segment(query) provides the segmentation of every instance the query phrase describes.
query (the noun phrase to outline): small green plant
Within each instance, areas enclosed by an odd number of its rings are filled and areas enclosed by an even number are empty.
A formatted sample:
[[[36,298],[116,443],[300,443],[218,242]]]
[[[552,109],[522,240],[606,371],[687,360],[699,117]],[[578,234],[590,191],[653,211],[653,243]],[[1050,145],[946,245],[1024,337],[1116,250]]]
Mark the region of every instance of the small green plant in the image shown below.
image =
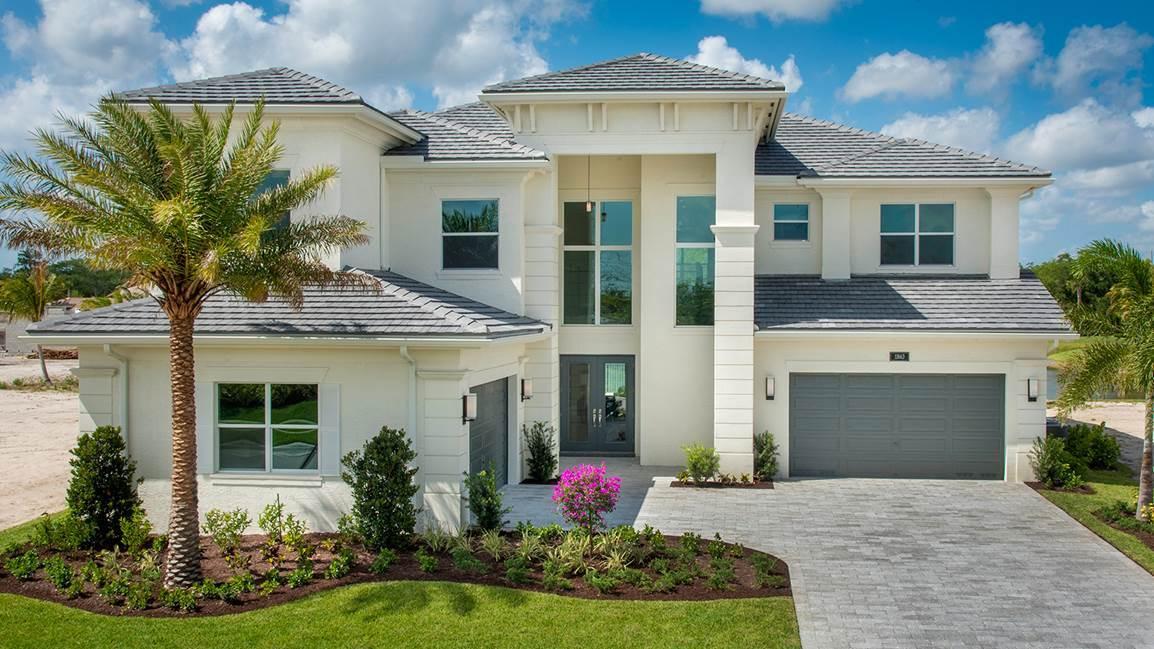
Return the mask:
[[[73,551],[85,545],[88,541],[89,531],[86,525],[74,516],[69,513],[59,518],[46,514],[42,515],[36,523],[31,540],[33,546],[42,550],[53,550],[65,552]]]
[[[701,537],[693,532],[685,532],[680,538],[680,546],[687,554],[696,555],[700,552]]]
[[[564,528],[560,525],[556,523],[551,523],[549,524],[538,528],[538,531],[542,540],[548,542],[557,540],[563,537],[566,533]]]
[[[101,426],[91,433],[79,435],[76,446],[71,452],[71,476],[66,494],[66,500],[69,511],[86,529],[85,546],[100,549],[112,547],[121,543],[121,520],[132,517],[141,502],[137,494],[136,462],[129,457],[119,427]]]
[[[299,588],[307,585],[312,582],[314,575],[314,568],[311,561],[301,561],[293,571],[289,573],[286,579],[287,585],[291,588]]]
[[[475,557],[472,552],[462,547],[456,547],[451,552],[451,556],[454,566],[458,569],[464,572],[479,574],[487,571],[487,567],[485,563]]]
[[[1082,477],[1074,467],[1076,461],[1066,450],[1064,441],[1060,438],[1054,437],[1039,438],[1035,439],[1033,446],[1029,454],[1030,465],[1037,480],[1049,489],[1074,489],[1082,485],[1084,481]]]
[[[252,524],[252,518],[244,508],[237,508],[230,511],[215,509],[209,510],[205,515],[204,532],[212,537],[213,541],[224,557],[233,556],[240,550],[242,536],[247,528]],[[279,497],[276,504],[279,505]],[[283,513],[283,507],[279,510]],[[270,511],[267,507],[265,512]]]
[[[103,585],[97,589],[98,595],[103,599],[112,604],[118,604],[122,603],[129,593],[131,585],[129,575],[125,573],[119,573],[110,576],[104,580]]]
[[[565,570],[556,561],[546,560],[543,566],[542,586],[548,590],[555,591],[566,591],[574,589],[571,581],[565,577]]]
[[[394,564],[397,558],[395,551],[385,548],[380,551],[371,563],[369,567],[370,572],[377,575],[382,575],[386,573],[390,566]]]
[[[585,573],[584,578],[585,582],[600,594],[609,594],[615,592],[620,585],[620,581],[616,576],[609,572],[603,573],[599,572],[595,569],[591,569]]]
[[[383,548],[399,548],[408,544],[416,524],[418,511],[413,500],[420,487],[413,481],[418,469],[414,462],[417,455],[404,431],[390,428],[386,426],[360,450],[347,453],[342,460],[342,479],[350,486],[353,497],[353,513],[359,526],[359,531],[367,548],[378,553]]]
[[[710,541],[707,546],[707,552],[710,557],[714,559],[719,559],[725,556],[727,552],[728,546],[722,541],[719,533],[715,535],[714,540]]]
[[[75,571],[59,556],[53,556],[44,561],[44,569],[45,575],[49,582],[60,592],[64,592],[69,588],[76,577]]]
[[[139,555],[148,545],[152,530],[151,524],[142,508],[138,507],[133,510],[132,515],[120,520],[120,546],[134,556]]]
[[[197,606],[196,594],[193,588],[169,588],[161,592],[161,604],[172,610],[182,612],[191,612],[196,610]]]
[[[246,593],[256,591],[256,586],[255,577],[249,572],[243,572],[232,576],[229,580],[229,583],[241,592]]]
[[[153,588],[151,584],[143,582],[135,582],[129,586],[124,598],[124,605],[128,608],[134,610],[142,610],[147,609],[153,598]]]
[[[714,448],[695,443],[683,447],[686,457],[686,470],[691,480],[698,485],[702,485],[718,473],[720,465],[720,457]]]
[[[479,544],[480,548],[483,552],[491,557],[493,561],[498,562],[504,558],[508,550],[508,545],[499,530],[494,529],[484,532],[480,537]]]
[[[1116,439],[1105,431],[1105,421],[1096,425],[1082,424],[1074,424],[1066,427],[1065,448],[1074,459],[1091,469],[1108,470],[1116,467],[1121,455],[1120,446]]]
[[[754,479],[758,481],[770,481],[776,476],[778,469],[778,459],[779,447],[776,443],[772,433],[766,431],[754,435]]]
[[[420,537],[424,545],[433,553],[442,554],[448,552],[454,542],[454,536],[445,531],[437,523],[430,523]]]
[[[292,513],[285,516],[283,524],[283,538],[286,546],[299,555],[310,556],[315,551],[315,547],[306,540],[308,532],[307,523],[302,519],[295,517]]]
[[[40,559],[36,552],[29,550],[23,554],[9,559],[5,563],[5,570],[21,581],[28,581],[32,579],[41,565]]]
[[[474,474],[465,474],[464,484],[467,495],[469,508],[475,525],[480,529],[485,531],[498,529],[502,526],[504,517],[511,509],[503,507],[502,495],[496,481],[496,472],[491,461],[485,468]]]
[[[439,567],[439,560],[436,555],[427,553],[424,548],[420,548],[414,554],[414,558],[417,560],[419,569],[424,572],[429,573],[435,572]]]
[[[530,582],[530,566],[529,561],[522,556],[518,555],[513,555],[505,560],[504,566],[506,571],[505,576],[508,581],[515,584],[522,584]]]
[[[547,482],[555,477],[557,469],[557,459],[554,442],[555,432],[553,426],[543,421],[536,421],[530,426],[523,426],[522,430],[528,455],[528,471],[530,479],[537,482]]]
[[[751,556],[751,563],[754,569],[754,582],[756,587],[761,588],[779,588],[785,585],[786,579],[784,575],[776,574],[777,559],[767,555],[756,553]]]
[[[340,543],[347,545],[357,545],[363,543],[359,528],[359,524],[354,515],[350,513],[346,513],[339,518],[337,522],[337,532]]]
[[[81,596],[84,592],[84,587],[85,583],[83,580],[76,578],[61,592],[67,600],[75,599]]]
[[[355,559],[355,555],[352,550],[345,548],[333,557],[326,569],[325,574],[325,578],[331,580],[340,579],[348,575],[352,570]]]
[[[529,561],[533,561],[539,559],[545,553],[545,547],[540,537],[535,535],[523,535],[519,544],[516,549],[516,554],[521,557]]]

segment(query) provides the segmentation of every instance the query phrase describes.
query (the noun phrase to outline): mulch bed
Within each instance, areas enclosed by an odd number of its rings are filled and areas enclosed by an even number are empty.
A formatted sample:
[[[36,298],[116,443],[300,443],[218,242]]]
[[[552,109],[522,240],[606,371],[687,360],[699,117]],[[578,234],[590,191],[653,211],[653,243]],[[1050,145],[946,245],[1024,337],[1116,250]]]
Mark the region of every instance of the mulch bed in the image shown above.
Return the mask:
[[[282,586],[267,596],[254,592],[240,594],[238,603],[230,603],[215,599],[198,599],[198,609],[193,612],[178,612],[153,602],[145,610],[133,610],[111,603],[96,593],[92,584],[86,584],[83,595],[69,600],[47,581],[42,567],[31,581],[21,581],[4,571],[0,571],[0,593],[9,593],[58,603],[71,607],[105,615],[151,617],[179,617],[224,615],[276,606],[323,591],[355,583],[412,581],[465,583],[504,587],[585,599],[690,601],[787,596],[792,594],[788,566],[778,559],[772,573],[782,577],[782,586],[774,588],[756,587],[754,579],[756,574],[751,557],[763,553],[743,548],[743,558],[734,558],[734,580],[725,591],[707,588],[705,577],[700,577],[691,584],[677,586],[675,591],[667,593],[648,592],[624,582],[613,593],[600,593],[578,576],[570,577],[573,590],[553,591],[541,586],[542,573],[538,566],[530,568],[530,583],[517,584],[506,579],[504,565],[478,550],[473,554],[486,565],[486,573],[467,572],[457,568],[448,554],[439,554],[439,569],[430,573],[421,570],[415,557],[415,549],[398,552],[397,558],[384,575],[373,574],[367,570],[375,555],[357,547],[355,564],[348,575],[339,579],[324,579],[323,574],[334,554],[318,548],[314,557],[315,580],[296,589]],[[209,537],[201,537],[203,578],[223,582],[235,575]],[[263,536],[245,536],[241,551],[252,553],[254,558],[249,570],[259,578],[272,566],[256,558]],[[703,538],[696,562],[706,576],[711,573],[710,557],[706,549],[711,540]],[[87,554],[60,555],[77,570],[89,559]],[[295,567],[295,561],[284,561],[280,570],[283,579]],[[680,537],[666,536],[669,548],[677,548]],[[317,544],[334,534],[309,534]],[[647,567],[641,569],[651,577],[657,574]],[[515,533],[507,533],[506,539],[516,539]],[[737,546],[725,544],[729,550]]]
[[[709,481],[699,484],[692,481],[685,481],[675,480],[670,483],[670,487],[685,488],[728,489],[774,489],[773,481],[768,481],[744,483],[739,482],[725,483],[714,481]]]
[[[1142,530],[1130,529],[1119,525],[1108,518],[1103,516],[1095,511],[1094,516],[1104,523],[1114,529],[1134,537],[1149,548],[1154,551],[1154,534]]]
[[[1097,493],[1090,484],[1084,484],[1074,489],[1066,488],[1051,488],[1047,487],[1040,482],[1033,481],[1024,483],[1036,491],[1047,491],[1067,493],[1075,493],[1089,495]]]

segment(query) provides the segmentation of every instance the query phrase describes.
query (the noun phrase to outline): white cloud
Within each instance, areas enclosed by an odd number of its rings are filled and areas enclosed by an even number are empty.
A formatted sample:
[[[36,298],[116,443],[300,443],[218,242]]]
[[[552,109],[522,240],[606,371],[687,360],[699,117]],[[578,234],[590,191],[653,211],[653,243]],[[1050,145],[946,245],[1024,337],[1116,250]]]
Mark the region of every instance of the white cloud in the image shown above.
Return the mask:
[[[1000,126],[999,114],[989,108],[966,109],[957,108],[944,114],[936,115],[924,115],[908,112],[896,120],[882,127],[881,132],[898,137],[910,137],[958,147],[971,151],[987,153],[993,150]]]
[[[1094,169],[1127,164],[1154,158],[1154,129],[1142,127],[1131,114],[1110,110],[1093,99],[1087,99],[1064,112],[1049,115],[1033,125],[1012,136],[1007,142],[1006,149],[1011,158],[1057,170]]]
[[[202,15],[193,34],[181,42],[181,51],[172,68],[177,79],[199,78],[276,65],[298,68],[353,88],[368,96],[409,99],[405,85],[430,83],[441,106],[474,100],[482,85],[544,71],[547,66],[535,47],[556,23],[581,13],[584,6],[570,0],[484,2],[480,0],[398,0],[390,4],[388,33],[382,33],[380,4],[372,0],[350,0],[337,4],[324,0],[288,0],[284,14],[271,15],[242,1],[215,6]]]
[[[1154,107],[1145,107],[1130,114],[1138,125],[1144,128],[1154,128]]]
[[[903,49],[895,54],[883,53],[858,66],[854,73],[841,91],[844,98],[851,102],[855,102],[874,97],[896,98],[901,96],[927,98],[940,97],[949,93],[953,87],[955,74],[951,63],[944,60],[927,58]]]
[[[1146,231],[1154,231],[1154,201],[1146,201],[1141,205],[1140,210],[1142,215],[1142,219],[1139,225],[1140,229]]]
[[[698,52],[686,59],[696,63],[773,80],[781,81],[788,92],[795,92],[801,88],[804,82],[793,55],[789,56],[782,64],[780,69],[774,66],[768,66],[758,59],[745,59],[736,48],[729,45],[725,36],[714,35],[701,39],[698,44]]]
[[[1063,182],[1073,189],[1105,193],[1123,194],[1154,186],[1154,160],[1142,160],[1131,163],[1070,172],[1063,177]]]
[[[702,0],[701,5],[702,11],[707,14],[734,17],[748,17],[761,15],[776,23],[792,20],[820,22],[826,20],[835,9],[850,3],[845,0]]]
[[[1006,22],[993,25],[986,30],[986,42],[973,61],[971,69],[971,76],[966,89],[976,93],[989,93],[1004,90],[1007,85],[1024,70],[1041,56],[1043,48],[1039,32],[1026,23],[1012,23]]]
[[[1112,27],[1084,26],[1071,30],[1063,48],[1048,70],[1038,76],[1050,83],[1056,91],[1073,100],[1092,94],[1125,105],[1133,105],[1141,100],[1142,82],[1136,73],[1142,68],[1144,52],[1154,44],[1154,38],[1123,23]]]

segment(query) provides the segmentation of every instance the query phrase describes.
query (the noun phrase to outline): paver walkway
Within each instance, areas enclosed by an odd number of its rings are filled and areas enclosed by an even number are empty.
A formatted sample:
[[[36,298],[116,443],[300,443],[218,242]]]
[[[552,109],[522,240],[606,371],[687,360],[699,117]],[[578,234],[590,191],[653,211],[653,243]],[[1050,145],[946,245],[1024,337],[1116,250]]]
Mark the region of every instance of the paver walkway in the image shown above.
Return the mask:
[[[711,536],[718,531],[726,538],[780,556],[790,565],[803,646],[812,649],[870,649],[1011,647],[1022,649],[1154,648],[1154,577],[1023,485],[993,482],[838,479],[781,482],[774,490],[698,490],[669,488],[673,468],[639,467],[633,461],[607,460],[612,472],[623,477],[623,497],[611,523],[649,524],[669,533],[692,531]],[[505,503],[513,508],[509,518],[542,524],[559,520],[550,501],[551,487],[517,485],[506,488]]]

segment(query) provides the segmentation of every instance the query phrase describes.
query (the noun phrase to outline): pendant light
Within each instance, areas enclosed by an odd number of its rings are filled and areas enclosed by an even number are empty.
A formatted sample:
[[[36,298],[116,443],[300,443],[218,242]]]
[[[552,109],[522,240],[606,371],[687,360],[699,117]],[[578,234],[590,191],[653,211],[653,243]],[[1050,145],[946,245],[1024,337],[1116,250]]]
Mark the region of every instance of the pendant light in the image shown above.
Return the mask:
[[[587,214],[592,212],[593,208],[591,197],[591,156],[587,156],[587,200],[585,206],[585,210]]]

